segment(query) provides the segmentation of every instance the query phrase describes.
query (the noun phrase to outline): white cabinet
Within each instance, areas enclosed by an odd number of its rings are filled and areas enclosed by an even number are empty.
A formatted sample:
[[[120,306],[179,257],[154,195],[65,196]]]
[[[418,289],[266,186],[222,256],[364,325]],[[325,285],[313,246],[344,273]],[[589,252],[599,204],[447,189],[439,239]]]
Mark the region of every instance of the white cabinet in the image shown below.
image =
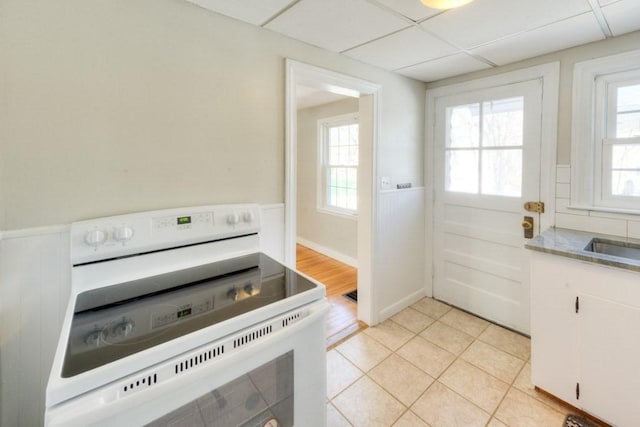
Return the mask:
[[[640,273],[602,266],[555,255],[531,252],[532,294],[531,327],[532,337],[532,382],[540,388],[577,407],[582,409],[607,422],[619,426],[639,425],[640,413]]]

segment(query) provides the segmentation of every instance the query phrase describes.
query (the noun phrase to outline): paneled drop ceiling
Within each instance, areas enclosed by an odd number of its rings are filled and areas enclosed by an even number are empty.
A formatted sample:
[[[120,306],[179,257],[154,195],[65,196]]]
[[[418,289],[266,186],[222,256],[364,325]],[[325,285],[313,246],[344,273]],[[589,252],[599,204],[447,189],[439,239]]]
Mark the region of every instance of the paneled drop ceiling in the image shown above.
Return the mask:
[[[277,32],[292,38],[413,78],[427,82],[501,65],[579,45],[640,30],[640,0],[476,0],[462,8],[445,11],[430,9],[422,5],[420,0],[187,0],[206,9]]]

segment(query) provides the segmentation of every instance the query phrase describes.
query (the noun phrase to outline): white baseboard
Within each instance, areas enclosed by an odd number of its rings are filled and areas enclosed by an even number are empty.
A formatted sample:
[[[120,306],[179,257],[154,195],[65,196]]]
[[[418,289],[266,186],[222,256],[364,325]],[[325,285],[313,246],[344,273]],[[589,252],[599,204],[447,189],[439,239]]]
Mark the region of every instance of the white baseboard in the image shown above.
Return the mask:
[[[386,308],[380,311],[379,316],[379,322],[382,322],[392,316],[403,310],[421,299],[426,296],[426,289],[421,289],[406,297]]]
[[[339,252],[303,238],[297,236],[296,242],[306,247],[329,257],[337,260],[352,267],[357,268],[358,261],[354,258],[346,255]]]

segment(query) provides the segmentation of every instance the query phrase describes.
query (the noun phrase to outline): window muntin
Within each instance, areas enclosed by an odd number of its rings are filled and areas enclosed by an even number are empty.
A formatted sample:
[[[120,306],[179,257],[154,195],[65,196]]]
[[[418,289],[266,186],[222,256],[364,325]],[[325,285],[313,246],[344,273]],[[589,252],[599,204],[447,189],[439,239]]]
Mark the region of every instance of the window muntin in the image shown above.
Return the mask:
[[[445,147],[445,191],[508,197],[522,197],[522,159],[524,132],[524,97],[520,96],[455,106],[447,108],[447,131]]]
[[[319,121],[320,137],[320,169],[321,173],[319,193],[319,208],[330,212],[353,215],[357,213],[357,174],[359,150],[359,129],[356,115],[341,116],[324,119]]]

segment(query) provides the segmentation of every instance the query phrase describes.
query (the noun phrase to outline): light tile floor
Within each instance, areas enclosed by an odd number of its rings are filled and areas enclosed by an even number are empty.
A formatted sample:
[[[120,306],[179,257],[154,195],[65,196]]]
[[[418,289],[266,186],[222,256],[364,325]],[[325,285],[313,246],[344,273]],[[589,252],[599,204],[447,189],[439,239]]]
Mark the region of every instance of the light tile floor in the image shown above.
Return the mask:
[[[352,426],[358,427],[389,426],[405,427],[438,426],[527,426],[562,427],[566,415],[572,411],[535,390],[530,380],[530,339],[432,299],[425,298],[375,327],[367,329],[327,352],[327,425],[331,427]]]

